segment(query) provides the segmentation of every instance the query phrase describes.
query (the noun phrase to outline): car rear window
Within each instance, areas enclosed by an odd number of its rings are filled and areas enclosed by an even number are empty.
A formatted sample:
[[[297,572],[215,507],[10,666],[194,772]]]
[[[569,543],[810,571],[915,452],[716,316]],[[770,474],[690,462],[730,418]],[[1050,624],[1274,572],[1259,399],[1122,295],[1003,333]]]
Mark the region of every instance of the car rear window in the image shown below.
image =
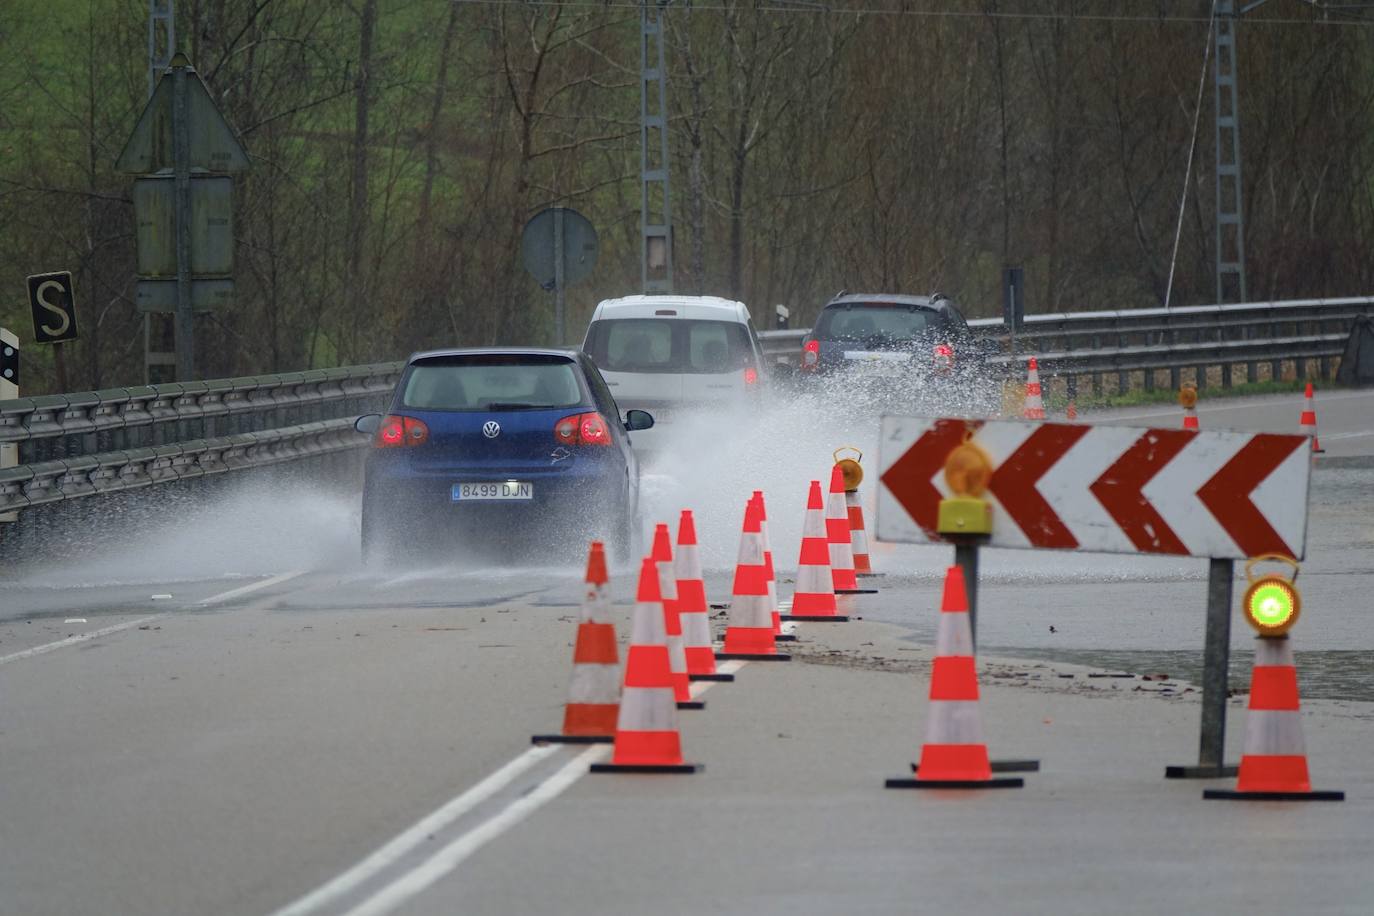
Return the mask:
[[[940,316],[935,310],[903,304],[864,304],[829,307],[823,310],[815,326],[815,337],[828,339],[865,340],[871,338],[884,338],[890,340],[913,340],[941,326]]]
[[[647,373],[726,373],[753,365],[753,354],[746,326],[737,322],[667,318],[602,319],[592,323],[588,331],[586,351],[603,371]]]
[[[426,358],[413,363],[409,369],[402,392],[402,406],[415,409],[469,411],[578,407],[583,401],[582,390],[577,381],[575,363],[564,357],[535,355],[474,354]]]

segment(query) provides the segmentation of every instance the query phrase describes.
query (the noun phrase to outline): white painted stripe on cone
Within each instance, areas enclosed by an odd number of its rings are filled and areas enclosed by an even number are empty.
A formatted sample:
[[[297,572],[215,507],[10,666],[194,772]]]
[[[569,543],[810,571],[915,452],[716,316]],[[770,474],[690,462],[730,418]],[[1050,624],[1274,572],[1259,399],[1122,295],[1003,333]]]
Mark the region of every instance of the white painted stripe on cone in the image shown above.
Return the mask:
[[[930,700],[925,740],[926,744],[984,744],[977,701]]]
[[[737,596],[733,596],[729,614],[728,626],[732,627],[753,628],[772,627],[772,610],[767,596]]]
[[[618,716],[618,731],[677,731],[677,716],[676,703],[673,687],[664,687],[625,687],[621,698]]]
[[[850,539],[838,542],[831,542],[830,560],[832,568],[843,570],[853,570],[854,564]],[[848,510],[844,497],[844,493],[830,493],[827,502],[827,519],[842,520],[849,531]]]
[[[1305,745],[1301,724],[1301,712],[1296,710],[1277,710],[1249,709],[1247,713],[1245,723],[1245,740],[1243,753],[1247,756],[1267,756],[1282,755],[1305,756]]]
[[[834,594],[833,579],[829,568],[815,565],[804,565],[799,567],[797,574],[795,594]]]
[[[1255,651],[1254,666],[1274,666],[1295,667],[1295,663],[1290,639],[1257,638]]]
[[[693,544],[683,545],[679,544],[676,548],[673,564],[674,573],[676,580],[703,580],[702,568],[699,557],[698,545]]]
[[[631,645],[666,645],[666,624],[661,603],[641,602],[636,604],[632,624]]]
[[[569,702],[574,703],[601,704],[614,704],[619,701],[620,691],[620,670],[618,664],[591,664],[584,663],[574,665],[573,673],[569,692]]]
[[[708,615],[705,611],[680,614],[685,645],[694,648],[711,646],[711,638]]]
[[[612,623],[610,599],[604,586],[588,583],[584,597],[581,618],[582,622],[607,623]]]
[[[761,535],[754,532],[743,532],[741,538],[740,546],[737,557],[737,565],[752,566],[762,566],[764,562],[764,553]]]
[[[677,600],[677,582],[672,563],[665,561],[654,563],[658,572],[660,585],[660,593],[665,603],[670,604]]]
[[[812,509],[808,508],[804,516],[803,539],[810,538],[816,538],[827,541],[828,536],[825,523],[824,513],[823,509]]]
[[[937,625],[936,656],[971,656],[975,655],[970,623],[966,612],[945,612],[941,611]]]
[[[685,674],[687,670],[685,647],[685,639],[683,635],[679,634],[666,636],[668,647],[670,672],[677,674]]]

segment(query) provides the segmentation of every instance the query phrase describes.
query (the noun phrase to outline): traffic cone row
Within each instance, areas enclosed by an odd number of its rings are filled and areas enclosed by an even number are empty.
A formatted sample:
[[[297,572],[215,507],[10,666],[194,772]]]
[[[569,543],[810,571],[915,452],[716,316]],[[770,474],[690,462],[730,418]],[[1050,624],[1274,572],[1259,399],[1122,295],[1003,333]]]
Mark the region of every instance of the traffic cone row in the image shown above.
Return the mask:
[[[678,611],[684,642],[688,675],[690,681],[734,681],[734,674],[718,673],[709,624],[709,611],[706,598],[704,580],[698,552],[694,519],[691,510],[683,510],[680,517],[677,550],[674,560],[674,570],[676,581]]]
[[[812,480],[810,484],[791,614],[782,616],[784,620],[846,622],[849,617],[839,614],[831,566],[831,547],[821,494],[820,481]]]
[[[671,539],[667,525],[660,523],[655,526],[651,555],[658,571],[660,594],[664,610],[666,639],[669,654],[670,668],[678,709],[704,709],[704,703],[691,698],[684,638],[678,608],[677,583],[673,563]]]

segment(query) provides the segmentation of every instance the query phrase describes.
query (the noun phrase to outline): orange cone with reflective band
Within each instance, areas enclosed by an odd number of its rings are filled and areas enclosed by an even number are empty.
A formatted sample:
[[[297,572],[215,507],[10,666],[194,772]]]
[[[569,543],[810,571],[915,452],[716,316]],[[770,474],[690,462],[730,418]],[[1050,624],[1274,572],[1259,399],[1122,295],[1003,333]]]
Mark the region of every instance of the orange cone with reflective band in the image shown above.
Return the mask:
[[[1041,384],[1038,372],[1038,364],[1035,357],[1030,357],[1028,367],[1028,378],[1023,415],[1023,419],[1044,420],[1045,415]]]
[[[1311,451],[1315,454],[1324,453],[1324,449],[1320,448],[1317,432],[1317,424],[1314,404],[1312,383],[1308,382],[1305,389],[1305,399],[1304,408],[1300,416],[1300,432],[1305,434],[1310,433],[1312,437]]]
[[[769,604],[775,641],[796,641],[795,635],[782,632],[780,610],[777,591],[776,577],[770,539],[765,500],[762,491],[754,490],[752,498],[758,507],[760,526],[764,552],[764,562],[768,585]]]
[[[734,675],[717,673],[709,621],[709,614],[693,516],[691,510],[683,510],[680,517],[676,551],[674,555],[674,572],[677,590],[677,610],[682,632],[689,681],[734,681]]]
[[[683,763],[672,674],[670,669],[668,645],[658,567],[650,556],[642,561],[615,736],[611,762],[591,765],[591,772],[661,772],[684,773],[696,772],[698,766]]]
[[[878,575],[872,569],[861,500],[857,491],[846,491],[845,498],[851,533],[851,547],[857,577]]]
[[[1186,430],[1196,430],[1200,429],[1198,416],[1195,407],[1185,406],[1182,428]]]
[[[1075,400],[1071,398],[1069,399],[1066,411],[1066,420],[1070,422],[1076,422],[1078,418],[1078,413]]]
[[[667,524],[660,523],[655,526],[651,555],[659,572],[665,622],[666,641],[669,653],[670,665],[678,709],[704,709],[704,702],[693,700],[691,696],[683,633],[678,611],[678,600],[670,534]]]
[[[1344,800],[1343,791],[1311,790],[1302,728],[1297,674],[1289,637],[1257,637],[1250,695],[1245,724],[1245,741],[1235,790],[1205,789],[1203,798],[1222,799],[1289,800]]]
[[[751,497],[747,503],[732,591],[729,619],[723,642],[723,650],[716,655],[720,659],[789,660],[789,655],[778,653],[776,649],[769,598],[761,523],[761,508],[758,501]]]
[[[615,732],[620,694],[620,676],[615,629],[610,614],[610,604],[606,589],[608,580],[604,544],[595,540],[590,547],[586,576],[586,585],[574,651],[572,680],[565,712],[562,735],[533,735],[533,743],[587,743],[610,742]]]
[[[837,464],[832,467],[832,471],[826,508],[826,526],[829,545],[833,587],[836,594],[867,594],[876,593],[876,589],[861,589],[857,581],[856,565],[854,560],[849,515],[845,494],[843,469]]]
[[[844,622],[849,618],[838,613],[830,564],[831,552],[820,482],[813,479],[810,484],[791,613],[783,616],[785,620]]]
[[[917,779],[887,779],[887,788],[1002,788],[1024,786],[1020,777],[994,777],[982,731],[978,708],[979,692],[964,576],[961,566],[950,566],[946,574],[929,695],[930,702],[925,739],[920,758]]]

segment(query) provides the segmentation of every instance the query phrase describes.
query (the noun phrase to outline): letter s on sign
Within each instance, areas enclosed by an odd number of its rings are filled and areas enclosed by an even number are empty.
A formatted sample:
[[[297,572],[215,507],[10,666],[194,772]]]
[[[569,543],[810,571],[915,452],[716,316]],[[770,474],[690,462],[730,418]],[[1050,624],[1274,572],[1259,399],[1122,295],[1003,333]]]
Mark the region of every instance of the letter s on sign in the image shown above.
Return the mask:
[[[48,280],[40,284],[37,290],[36,295],[39,306],[56,315],[61,320],[57,328],[50,327],[46,324],[41,325],[41,329],[46,333],[55,336],[60,336],[67,331],[71,323],[70,316],[66,309],[60,305],[55,305],[45,299],[45,293],[49,287],[55,288],[60,293],[66,291],[62,284],[54,280]]]

